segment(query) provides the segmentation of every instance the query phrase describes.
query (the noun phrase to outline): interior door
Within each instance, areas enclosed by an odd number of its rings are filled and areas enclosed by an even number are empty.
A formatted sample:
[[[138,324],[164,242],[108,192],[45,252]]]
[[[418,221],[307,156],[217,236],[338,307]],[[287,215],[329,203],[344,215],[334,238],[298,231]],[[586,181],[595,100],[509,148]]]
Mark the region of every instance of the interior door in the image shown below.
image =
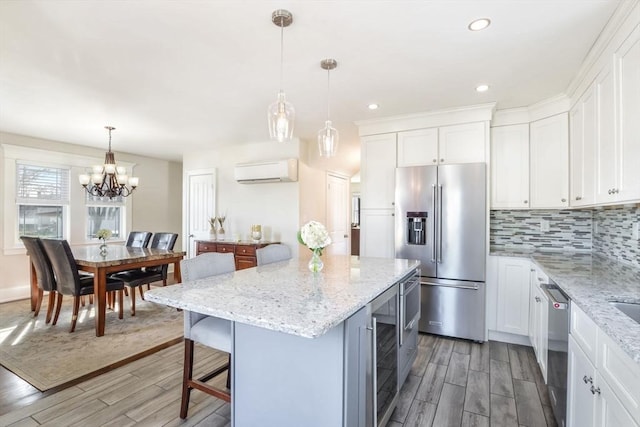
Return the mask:
[[[185,216],[186,220],[183,245],[183,248],[187,248],[187,257],[190,258],[196,256],[195,247],[195,240],[209,239],[209,218],[213,217],[216,211],[215,206],[216,173],[214,168],[205,170],[191,171],[185,173],[186,177],[185,181],[186,185]]]
[[[327,249],[328,254],[337,254],[346,255],[350,253],[349,238],[350,225],[349,198],[349,180],[345,177],[333,174],[327,174],[327,229],[331,237],[332,243]]]

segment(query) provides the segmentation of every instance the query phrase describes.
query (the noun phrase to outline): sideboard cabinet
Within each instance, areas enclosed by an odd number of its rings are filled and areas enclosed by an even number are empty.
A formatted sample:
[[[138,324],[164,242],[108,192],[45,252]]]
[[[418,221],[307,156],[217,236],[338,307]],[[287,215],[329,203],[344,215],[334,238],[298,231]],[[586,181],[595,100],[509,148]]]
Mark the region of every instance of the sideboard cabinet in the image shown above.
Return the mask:
[[[208,252],[229,253],[233,253],[235,258],[236,270],[240,270],[257,266],[256,251],[258,249],[273,243],[280,243],[278,242],[262,242],[258,243],[241,241],[237,242],[205,241],[196,241],[196,256],[202,253]]]

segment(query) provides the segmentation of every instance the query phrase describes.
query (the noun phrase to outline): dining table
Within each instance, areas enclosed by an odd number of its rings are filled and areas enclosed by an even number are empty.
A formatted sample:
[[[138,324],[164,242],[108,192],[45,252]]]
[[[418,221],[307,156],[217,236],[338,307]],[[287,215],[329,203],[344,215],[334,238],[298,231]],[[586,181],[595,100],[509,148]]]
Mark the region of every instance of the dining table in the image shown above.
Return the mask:
[[[174,278],[177,283],[181,282],[180,262],[187,252],[150,248],[140,248],[121,245],[109,245],[105,251],[101,251],[99,246],[71,246],[78,270],[89,272],[94,275],[95,328],[97,337],[103,336],[105,332],[106,298],[106,289],[107,275],[127,270],[170,264],[174,264]],[[34,269],[32,264],[31,271],[31,308],[35,309],[38,292],[37,282]]]

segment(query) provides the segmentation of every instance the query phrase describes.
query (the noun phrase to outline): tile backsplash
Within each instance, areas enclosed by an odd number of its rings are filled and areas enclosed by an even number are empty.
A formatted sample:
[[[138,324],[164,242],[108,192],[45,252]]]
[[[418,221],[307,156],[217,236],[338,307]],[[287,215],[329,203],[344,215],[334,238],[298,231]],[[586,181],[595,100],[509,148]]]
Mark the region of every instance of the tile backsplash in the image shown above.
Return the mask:
[[[590,209],[568,210],[494,210],[490,212],[490,245],[495,246],[507,246],[525,249],[550,250],[587,250],[640,267],[640,241],[633,238],[633,223],[640,224],[640,205],[624,205]],[[548,221],[548,231],[541,231],[542,221]]]

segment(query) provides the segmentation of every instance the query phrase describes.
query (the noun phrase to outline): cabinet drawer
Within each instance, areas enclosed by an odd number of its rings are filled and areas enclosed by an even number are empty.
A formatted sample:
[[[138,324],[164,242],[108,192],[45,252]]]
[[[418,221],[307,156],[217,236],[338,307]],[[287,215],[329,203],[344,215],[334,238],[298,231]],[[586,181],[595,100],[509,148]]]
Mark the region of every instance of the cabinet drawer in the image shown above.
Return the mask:
[[[220,253],[234,253],[235,245],[233,244],[216,244],[217,248],[216,251]]]
[[[253,246],[242,245],[238,245],[236,248],[236,252],[234,252],[238,255],[251,256],[255,256],[256,254],[256,248]]]
[[[629,412],[636,422],[640,423],[640,366],[635,362],[607,335],[602,330],[598,330],[598,357],[596,367],[599,375],[603,377],[622,404]]]
[[[570,332],[573,337],[584,351],[591,361],[595,363],[597,347],[597,332],[599,328],[595,324],[578,306],[571,302],[571,309]]]
[[[255,257],[247,256],[237,255],[235,256],[236,270],[240,270],[255,267],[257,266],[257,261]]]
[[[197,253],[210,252],[215,252],[216,250],[216,244],[214,243],[198,242],[197,245]]]

